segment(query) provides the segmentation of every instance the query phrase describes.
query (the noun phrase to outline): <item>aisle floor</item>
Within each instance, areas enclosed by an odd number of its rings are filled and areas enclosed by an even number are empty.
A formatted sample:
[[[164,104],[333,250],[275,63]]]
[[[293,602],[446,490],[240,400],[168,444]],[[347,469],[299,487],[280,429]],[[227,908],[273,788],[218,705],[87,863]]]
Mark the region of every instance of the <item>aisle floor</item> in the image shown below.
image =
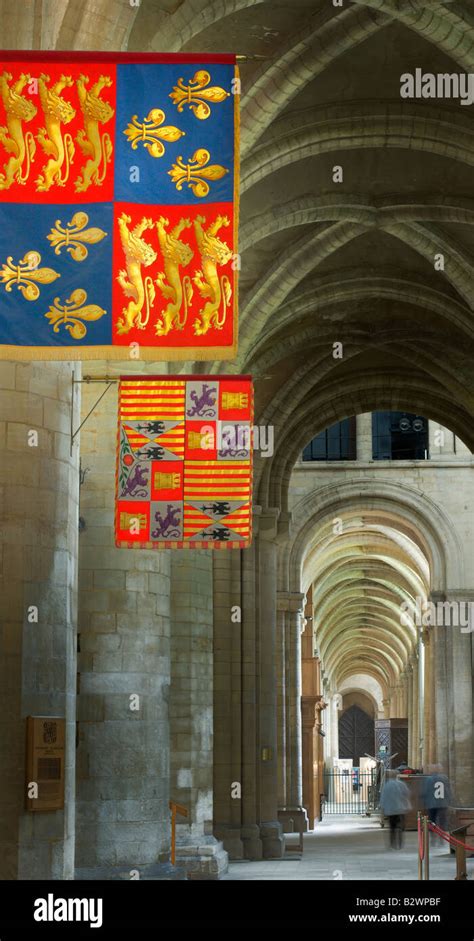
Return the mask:
[[[304,835],[304,854],[287,854],[283,860],[275,860],[231,862],[224,879],[231,880],[295,880],[319,879],[328,880],[342,879],[351,880],[418,880],[417,857],[417,833],[412,831],[404,833],[404,844],[402,850],[392,850],[388,844],[388,830],[381,828],[378,817],[352,816],[328,816],[318,825],[316,830]],[[455,876],[455,856],[450,853],[446,843],[432,838],[430,853],[430,880],[453,880]],[[474,879],[474,857],[467,860],[469,878]]]

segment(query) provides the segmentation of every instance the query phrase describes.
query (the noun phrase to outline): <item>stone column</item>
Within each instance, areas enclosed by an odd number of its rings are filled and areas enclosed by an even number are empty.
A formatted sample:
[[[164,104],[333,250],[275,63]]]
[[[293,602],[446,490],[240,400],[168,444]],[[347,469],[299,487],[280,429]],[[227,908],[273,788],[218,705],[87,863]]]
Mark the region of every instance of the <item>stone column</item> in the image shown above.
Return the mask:
[[[473,776],[474,772],[473,737],[473,679],[472,656],[472,634],[470,630],[471,625],[464,626],[461,622],[465,604],[474,601],[474,592],[456,592],[455,596],[448,593],[447,598],[449,602],[456,602],[457,608],[462,614],[456,625],[451,615],[451,625],[447,628],[451,642],[451,654],[449,668],[449,684],[451,713],[450,732],[452,747],[449,752],[451,758],[449,771],[457,804],[461,806],[472,806],[474,802],[474,789]]]
[[[278,608],[285,613],[285,680],[286,702],[285,710],[286,728],[285,736],[286,746],[285,762],[286,770],[286,804],[280,811],[280,818],[296,822],[300,818],[299,826],[307,830],[307,816],[303,804],[302,716],[301,632],[304,627],[303,617],[305,596],[298,592],[286,592],[278,591]]]
[[[432,631],[432,641],[434,645],[433,660],[434,667],[435,713],[436,744],[435,753],[435,759],[449,774],[449,735],[448,731],[451,725],[450,717],[448,717],[448,674],[447,641],[446,630],[440,617]],[[429,598],[435,604],[445,597],[439,593],[433,594]]]
[[[267,508],[261,514],[257,539],[258,551],[258,636],[259,640],[257,661],[258,669],[258,688],[259,734],[257,758],[259,766],[259,787],[260,827],[264,858],[280,857],[285,849],[278,816],[277,704],[276,632],[277,596],[277,542],[279,509]]]
[[[72,364],[38,363],[26,364],[0,363],[0,509],[2,524],[0,535],[0,599],[1,641],[0,676],[2,773],[0,829],[0,878],[10,880],[73,879],[74,871],[75,722],[78,504],[79,481],[77,443],[71,450],[70,437],[71,411],[74,428],[79,424],[79,392],[72,407]],[[65,754],[65,809],[42,813],[26,811],[25,751],[26,717],[30,716],[58,716],[66,719]]]
[[[184,866],[188,879],[217,879],[228,869],[228,855],[212,834],[213,816],[213,584],[212,553],[208,551],[182,551],[171,552],[171,676],[170,699],[170,745],[171,799],[188,809],[188,818],[178,817],[176,854],[177,864]]]
[[[412,665],[409,661],[406,668],[407,680],[407,708],[408,730],[408,757],[407,759],[410,766],[413,766],[413,755],[414,751],[413,732],[413,690],[412,669]]]
[[[241,834],[243,815],[243,779],[242,756],[243,749],[242,694],[242,675],[243,671],[242,644],[243,620],[241,590],[241,565],[243,553],[225,551],[213,553],[214,681],[214,762],[213,788],[214,792],[214,832],[217,838],[223,840],[225,848],[232,859],[243,859],[244,847]],[[259,840],[257,850],[261,857],[261,844]]]
[[[357,414],[356,421],[356,434],[357,460],[367,462],[373,460],[372,437],[372,412]]]
[[[241,553],[242,565],[241,589],[242,625],[241,667],[241,714],[242,728],[241,751],[242,815],[241,836],[245,858],[261,859],[263,855],[263,846],[259,823],[260,819],[259,794],[260,764],[260,735],[258,711],[258,694],[257,681],[260,665],[258,654],[258,629],[256,608],[258,559],[256,539],[261,508],[255,506],[253,521],[254,538],[251,547]]]
[[[432,743],[431,730],[431,707],[432,685],[432,645],[430,641],[430,630],[423,630],[421,639],[424,647],[424,680],[423,687],[424,691],[423,712],[422,718],[423,726],[423,747],[420,759],[419,766],[426,767],[432,763],[431,750]]]
[[[170,551],[115,548],[114,530],[115,460],[117,433],[117,386],[113,385],[93,411],[81,433],[81,449],[84,483],[81,492],[80,582],[79,621],[80,642],[78,715],[77,846],[76,862],[79,877],[129,879],[131,870],[156,878],[173,876],[169,865],[170,837],[169,784],[169,728],[168,705],[170,677]],[[102,388],[95,384],[83,387],[84,415],[94,407]],[[118,364],[99,363],[93,371],[119,374],[125,370]],[[143,364],[127,364],[127,372],[147,372]]]
[[[277,600],[276,625],[276,657],[277,679],[277,762],[278,808],[285,808],[287,801],[286,794],[286,750],[287,746],[286,737],[286,671],[285,667],[286,655],[286,616],[285,611]]]
[[[331,720],[332,728],[331,732],[332,754],[335,758],[339,756],[339,718],[341,710],[339,706],[340,701],[340,694],[332,694],[331,699]]]
[[[431,764],[437,763],[437,740],[436,717],[436,641],[435,637],[436,633],[436,629],[432,628],[429,633],[429,641],[428,645],[429,657],[429,684],[430,688],[429,701],[429,715],[428,719],[429,739],[429,748],[427,758],[427,762]]]
[[[286,660],[287,682],[286,734],[287,746],[286,752],[287,762],[287,809],[302,808],[302,767],[301,744],[301,619],[303,612],[302,605],[304,601],[304,596],[298,594],[294,596],[287,596],[285,601],[287,605],[286,624]]]
[[[412,699],[413,729],[412,756],[413,766],[417,768],[420,764],[420,736],[419,713],[419,668],[417,655],[413,655],[410,659],[410,663],[412,667]]]

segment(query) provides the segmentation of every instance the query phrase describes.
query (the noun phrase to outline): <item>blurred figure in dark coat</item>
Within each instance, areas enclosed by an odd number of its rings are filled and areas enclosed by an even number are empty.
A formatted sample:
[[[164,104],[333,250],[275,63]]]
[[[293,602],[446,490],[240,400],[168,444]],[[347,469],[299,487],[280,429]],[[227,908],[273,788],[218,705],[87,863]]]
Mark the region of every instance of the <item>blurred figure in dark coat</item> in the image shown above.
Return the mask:
[[[405,783],[397,779],[397,771],[388,770],[386,776],[386,781],[382,789],[380,800],[380,807],[384,815],[389,820],[390,834],[390,843],[391,847],[400,849],[402,846],[405,821],[405,815],[411,808],[411,802],[409,789]]]
[[[447,830],[448,820],[448,808],[452,802],[452,792],[448,777],[443,772],[442,765],[436,765],[429,766],[429,775],[426,779],[424,793],[424,805],[428,813],[429,820],[444,830]]]

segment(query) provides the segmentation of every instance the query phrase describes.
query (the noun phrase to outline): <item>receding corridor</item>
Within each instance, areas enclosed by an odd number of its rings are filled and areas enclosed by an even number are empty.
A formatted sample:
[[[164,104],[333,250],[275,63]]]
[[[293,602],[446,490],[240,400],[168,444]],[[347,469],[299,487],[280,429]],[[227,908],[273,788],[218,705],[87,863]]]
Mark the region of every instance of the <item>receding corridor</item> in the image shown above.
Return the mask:
[[[417,833],[412,831],[405,833],[403,850],[391,850],[388,845],[388,830],[380,828],[379,817],[349,816],[326,817],[313,831],[304,836],[304,854],[287,852],[284,859],[278,860],[231,862],[225,879],[230,880],[320,880],[417,880]],[[446,849],[446,845],[433,840],[430,850],[430,880],[453,880],[455,875],[455,857]],[[474,875],[474,857],[467,861],[468,874],[472,879]],[[290,835],[288,839],[290,846],[293,839]]]

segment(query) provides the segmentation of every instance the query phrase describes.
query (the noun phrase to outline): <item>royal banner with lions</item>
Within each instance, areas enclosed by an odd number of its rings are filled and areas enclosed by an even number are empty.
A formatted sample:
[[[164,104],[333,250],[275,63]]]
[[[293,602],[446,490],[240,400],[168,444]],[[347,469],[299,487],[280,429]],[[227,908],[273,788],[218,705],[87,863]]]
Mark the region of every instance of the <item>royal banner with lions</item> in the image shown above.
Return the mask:
[[[251,377],[245,376],[177,376],[140,378],[124,377],[120,380],[116,495],[116,543],[119,547],[164,549],[169,548],[246,548],[251,542],[253,415],[253,390]]]
[[[163,359],[230,359],[236,354],[237,341],[238,106],[239,82],[234,56],[0,52],[0,359]]]

